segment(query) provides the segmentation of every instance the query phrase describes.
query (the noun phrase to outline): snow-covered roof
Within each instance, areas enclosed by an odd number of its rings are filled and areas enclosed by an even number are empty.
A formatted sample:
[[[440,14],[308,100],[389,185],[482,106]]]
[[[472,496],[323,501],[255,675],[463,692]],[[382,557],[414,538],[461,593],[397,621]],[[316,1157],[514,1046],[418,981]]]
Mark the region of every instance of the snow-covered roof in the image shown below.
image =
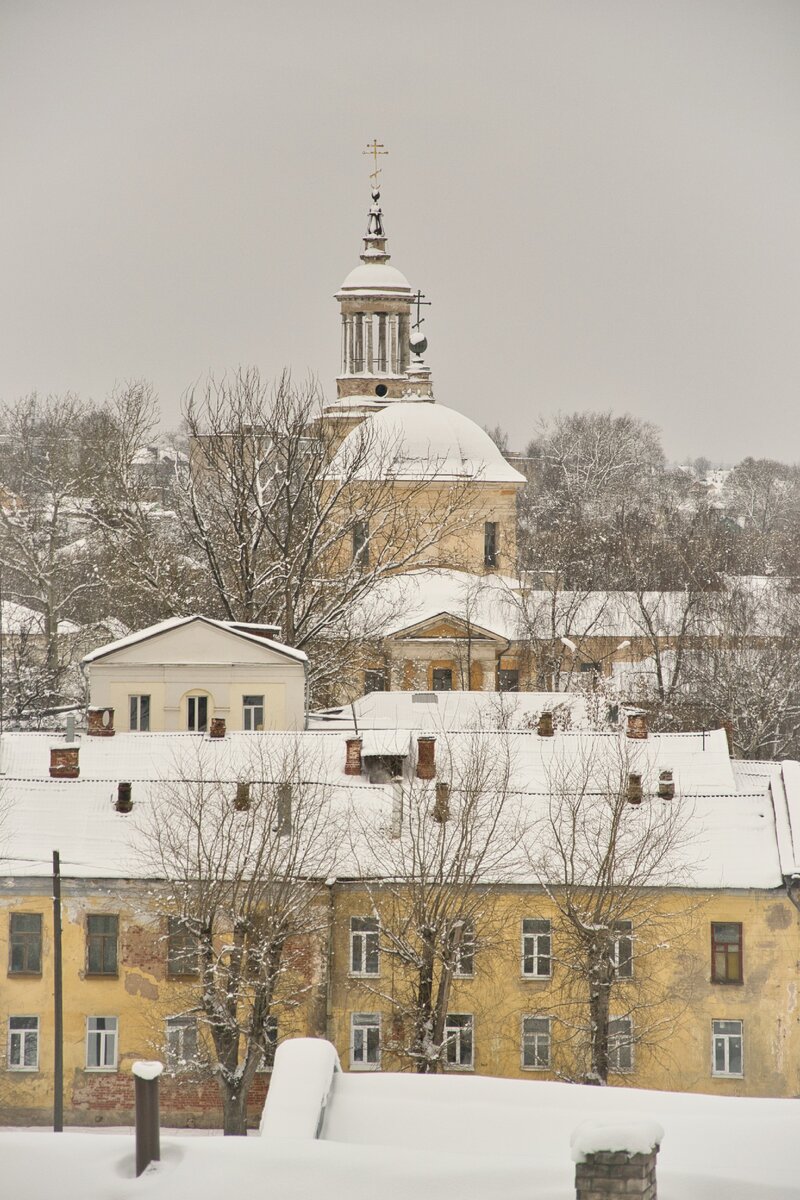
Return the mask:
[[[526,480],[504,458],[490,436],[473,421],[461,413],[423,398],[417,401],[402,401],[388,406],[373,415],[344,439],[328,469],[331,478],[383,479],[447,481],[468,480],[522,484]]]
[[[44,614],[29,607],[4,599],[0,611],[0,633],[4,636],[18,636],[23,634],[45,636]],[[58,632],[64,636],[81,632],[81,627],[72,621],[63,619],[58,622]]]
[[[414,627],[439,617],[450,616],[504,640],[514,640],[524,635],[524,627],[521,621],[522,606],[519,581],[512,577],[497,575],[481,575],[445,568],[426,568],[384,577],[378,581],[364,601],[364,621],[376,635],[389,636],[408,632],[406,636],[413,637]]]
[[[502,693],[491,691],[459,691],[427,692],[390,691],[369,693],[347,706],[312,715],[309,719],[310,728],[322,730],[340,728],[353,729],[354,715],[359,731],[417,731],[434,732],[446,730],[507,729],[533,728],[542,712],[559,710],[568,715],[571,728],[583,728],[586,724],[586,698],[578,693],[528,692]],[[365,748],[369,733],[365,732]]]
[[[331,1200],[415,1200],[434,1191],[438,1200],[575,1200],[575,1181],[569,1140],[583,1121],[626,1123],[644,1119],[658,1123],[665,1131],[657,1163],[658,1194],[683,1200],[755,1200],[797,1200],[800,1151],[797,1135],[797,1099],[759,1099],[610,1087],[584,1087],[560,1082],[408,1073],[334,1073],[320,1138],[314,1138],[320,1113],[303,1113],[299,1071],[292,1069],[288,1088],[283,1089],[278,1056],[269,1093],[278,1102],[260,1136],[225,1138],[194,1132],[161,1131],[161,1162],[135,1179],[134,1133],[70,1128],[55,1138],[46,1129],[4,1131],[0,1136],[0,1172],[7,1194],[31,1200],[52,1200],[56,1179],[59,1194],[84,1200],[216,1200],[222,1195],[259,1197],[268,1191],[284,1200],[305,1200],[312,1195]],[[279,1122],[281,1111],[294,1121]]]
[[[53,848],[61,851],[65,875],[81,878],[147,878],[153,873],[141,856],[142,831],[166,782],[202,779],[233,787],[240,778],[280,781],[280,767],[289,754],[306,786],[321,786],[339,818],[357,822],[353,839],[345,836],[331,853],[329,872],[340,877],[374,871],[369,839],[358,833],[362,821],[390,821],[397,784],[371,784],[366,776],[345,775],[346,741],[353,729],[327,733],[233,733],[221,740],[190,733],[119,733],[112,737],[78,737],[79,779],[50,778],[50,746],[67,744],[51,734],[5,732],[0,740],[0,794],[9,807],[3,876],[45,875]],[[574,779],[589,793],[603,794],[621,763],[641,774],[647,804],[658,810],[683,805],[690,835],[675,864],[681,886],[778,888],[784,877],[800,872],[800,840],[793,831],[800,829],[800,769],[796,763],[732,766],[723,729],[699,734],[652,734],[644,741],[627,740],[620,732],[565,731],[547,739],[520,728],[452,732],[428,727],[423,732],[436,735],[435,755],[440,778],[457,779],[476,753],[487,763],[506,763],[510,799],[531,833],[547,815],[555,787],[570,789]],[[411,787],[419,729],[376,725],[363,731],[363,753],[404,755],[408,766],[402,787]],[[114,810],[118,782],[132,782],[133,813],[124,816]],[[673,771],[676,800],[659,800],[655,795],[661,770]],[[536,874],[524,863],[502,879],[515,883],[536,883]]]
[[[300,662],[307,662],[307,657],[305,653],[263,636],[255,632],[247,632],[247,623],[221,621],[195,614],[185,617],[174,617],[148,627],[100,647],[86,655],[82,661],[86,663],[94,662],[116,652],[167,633],[170,631],[193,622],[201,622]],[[273,626],[253,625],[252,630],[264,630],[277,628]]]

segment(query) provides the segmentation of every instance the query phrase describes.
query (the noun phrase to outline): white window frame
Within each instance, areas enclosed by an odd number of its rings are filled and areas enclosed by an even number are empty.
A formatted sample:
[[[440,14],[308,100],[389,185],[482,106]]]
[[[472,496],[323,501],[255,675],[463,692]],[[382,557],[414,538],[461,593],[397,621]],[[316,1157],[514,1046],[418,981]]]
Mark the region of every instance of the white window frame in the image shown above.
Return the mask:
[[[266,708],[264,695],[251,694],[242,695],[243,715],[243,723],[242,727],[244,731],[252,732],[263,731],[265,722],[265,716]],[[255,716],[260,710],[260,721],[255,720]]]
[[[374,1013],[352,1012],[350,1023],[350,1071],[381,1071],[381,1013]],[[377,1056],[374,1062],[368,1059],[369,1050],[369,1031],[377,1031]],[[356,1036],[357,1032],[361,1033],[361,1049],[363,1057],[359,1059],[356,1054]]]
[[[528,917],[521,920],[521,950],[520,971],[523,978],[533,980],[543,980],[552,978],[552,924],[549,919]],[[547,958],[549,965],[546,973],[535,971],[529,972],[525,970],[526,958],[533,957],[537,967],[540,959]],[[542,931],[534,933],[525,933],[525,923],[534,921],[547,925],[547,932]],[[547,937],[549,944],[549,950],[545,954],[540,948],[540,939]],[[532,950],[528,950],[526,944],[529,940],[532,944]]]
[[[528,1071],[545,1071],[551,1069],[552,1038],[551,1023],[551,1017],[535,1014],[524,1014],[521,1018],[521,1046],[520,1061],[522,1069]],[[525,1062],[525,1055],[526,1045],[530,1039],[532,1041],[535,1054],[539,1052],[541,1040],[546,1046],[546,1065],[530,1064]],[[534,1021],[542,1024],[546,1027],[529,1032],[525,1029],[528,1021]]]
[[[716,1078],[744,1078],[744,1023],[742,1019],[719,1018],[712,1019],[711,1054],[711,1075]],[[724,1045],[724,1055],[727,1068],[730,1062],[730,1041],[735,1038],[739,1039],[740,1047],[741,1070],[737,1072],[726,1069],[721,1071],[716,1069],[716,1051],[717,1041],[721,1041]],[[739,1033],[717,1033],[715,1026],[726,1024],[735,1024],[739,1026]]]
[[[189,1070],[197,1061],[199,1044],[197,1018],[190,1015],[167,1017],[165,1024],[165,1044],[167,1064],[168,1069],[174,1073]],[[186,1053],[186,1032],[191,1032],[194,1047],[194,1051],[191,1055]]]
[[[115,1016],[104,1016],[94,1015],[86,1017],[86,1045],[85,1070],[93,1072],[111,1072],[118,1070],[119,1019]],[[99,1065],[90,1065],[90,1038],[100,1037],[98,1057]],[[97,1020],[114,1021],[113,1029],[92,1029],[90,1023]],[[113,1045],[113,1064],[102,1062],[107,1057],[106,1048],[109,1042]]]
[[[470,920],[464,920],[463,925],[462,939],[455,957],[453,974],[454,978],[467,979],[475,978],[475,958],[477,950],[477,944],[474,923]],[[464,966],[464,959],[468,959],[471,965],[466,970]]]
[[[150,732],[152,709],[151,694],[129,694],[128,700],[129,726],[130,731],[143,732]],[[147,700],[147,728],[143,730],[142,723],[142,700]]]
[[[612,931],[613,940],[612,947],[612,959],[614,979],[620,981],[633,978],[633,925],[631,921],[625,920],[615,922]],[[624,974],[620,972],[621,958],[620,950],[623,942],[629,943],[630,952],[626,960],[629,970]]]
[[[15,1014],[8,1017],[7,1065],[9,1071],[22,1072],[35,1072],[39,1070],[39,1045],[40,1023],[39,1016]],[[35,1060],[33,1064],[26,1063],[26,1050],[30,1040],[35,1048]],[[16,1021],[35,1022],[35,1025],[22,1027],[15,1029],[12,1024]]]
[[[445,1037],[445,1070],[454,1072],[474,1070],[475,1048],[474,1015],[470,1013],[446,1013],[444,1033]],[[461,1060],[462,1040],[462,1035],[466,1029],[470,1033],[470,1049],[469,1062],[450,1062],[449,1057],[449,1050],[451,1046],[455,1047],[456,1059]],[[454,1017],[466,1024],[453,1024]]]
[[[608,1033],[608,1065],[609,1073],[627,1075],[632,1074],[635,1069],[635,1050],[633,1020],[628,1016],[617,1017],[611,1016],[609,1020]],[[611,1027],[614,1022],[628,1022],[628,1033],[611,1033]],[[630,1066],[619,1066],[619,1056],[622,1049],[628,1049],[630,1053]]]
[[[210,696],[202,691],[189,693],[186,697],[186,728],[188,732],[196,732],[209,733],[211,717]],[[205,701],[206,707],[206,718],[205,729],[202,730],[198,728],[199,718],[199,701]],[[194,723],[190,723],[190,705],[194,701],[195,711]]]
[[[380,925],[376,918],[369,916],[350,916],[349,975],[358,978],[377,978],[380,974]],[[368,956],[368,938],[376,938],[375,946],[377,957],[377,968],[373,971],[366,969]],[[375,929],[355,929],[353,924],[357,921],[376,921]],[[362,964],[362,969],[354,968],[356,943],[360,946],[360,960]]]

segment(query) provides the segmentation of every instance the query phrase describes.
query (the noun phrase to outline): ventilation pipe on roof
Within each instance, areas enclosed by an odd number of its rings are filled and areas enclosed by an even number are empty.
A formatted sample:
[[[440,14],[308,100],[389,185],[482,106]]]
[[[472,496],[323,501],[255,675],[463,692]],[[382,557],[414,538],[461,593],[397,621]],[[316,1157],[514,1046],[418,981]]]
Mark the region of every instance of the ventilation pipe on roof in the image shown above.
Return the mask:
[[[647,713],[643,710],[633,710],[628,712],[627,717],[627,721],[626,734],[629,739],[646,739],[648,736],[648,726]]]
[[[675,787],[672,770],[662,770],[659,777],[658,796],[662,799],[673,799],[675,794]]]
[[[117,792],[117,799],[115,804],[115,808],[118,813],[126,814],[132,812],[132,786],[131,782],[119,782]]]
[[[66,718],[65,741],[68,743],[74,742],[75,738],[75,713],[73,712],[68,713]]]
[[[362,740],[360,737],[346,739],[346,759],[344,771],[346,775],[355,776],[361,776],[361,758]]]
[[[627,802],[632,805],[637,805],[641,803],[643,798],[642,777],[640,773],[630,773],[628,776],[626,795]]]
[[[92,706],[87,709],[87,732],[89,736],[106,737],[114,736],[115,732],[114,725],[114,708],[107,706]]]
[[[213,716],[210,723],[209,737],[212,739],[224,739],[226,735],[226,721],[224,717]]]
[[[79,778],[79,746],[61,744],[50,748],[50,762],[49,773],[52,778]]]
[[[436,737],[429,735],[420,735],[417,740],[417,757],[416,774],[417,778],[424,780],[434,779],[436,774],[435,757],[435,751]]]
[[[537,732],[540,737],[554,737],[553,712],[548,710],[541,713],[538,720],[537,728]]]

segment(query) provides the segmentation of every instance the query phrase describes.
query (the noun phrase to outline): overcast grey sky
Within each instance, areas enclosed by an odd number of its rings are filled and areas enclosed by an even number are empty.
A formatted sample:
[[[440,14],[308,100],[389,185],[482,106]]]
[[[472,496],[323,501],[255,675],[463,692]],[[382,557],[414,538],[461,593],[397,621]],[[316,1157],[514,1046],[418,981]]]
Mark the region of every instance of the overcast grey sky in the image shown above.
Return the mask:
[[[368,200],[366,144],[374,135],[385,144],[383,202],[393,262],[434,301],[426,324],[437,399],[486,424],[502,423],[521,446],[541,414],[584,408],[626,410],[663,427],[667,454],[733,461],[749,454],[800,460],[800,4],[793,0],[513,0],[254,2],[243,0],[1,0],[0,5],[0,272],[0,400],[35,390],[104,397],[117,379],[146,375],[159,390],[167,424],[176,422],[181,392],[203,373],[255,362],[269,375],[286,366],[316,373],[328,394],[339,366],[339,324],[333,294],[359,254]]]

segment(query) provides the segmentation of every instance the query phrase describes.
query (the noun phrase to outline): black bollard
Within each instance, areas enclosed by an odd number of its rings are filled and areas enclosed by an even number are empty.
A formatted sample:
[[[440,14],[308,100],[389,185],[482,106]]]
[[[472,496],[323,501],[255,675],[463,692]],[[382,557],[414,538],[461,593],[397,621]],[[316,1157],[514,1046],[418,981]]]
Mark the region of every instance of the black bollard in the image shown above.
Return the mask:
[[[159,1062],[135,1062],[132,1068],[135,1079],[136,1161],[136,1177],[140,1176],[151,1162],[160,1162],[159,1077],[163,1070],[163,1065]]]

